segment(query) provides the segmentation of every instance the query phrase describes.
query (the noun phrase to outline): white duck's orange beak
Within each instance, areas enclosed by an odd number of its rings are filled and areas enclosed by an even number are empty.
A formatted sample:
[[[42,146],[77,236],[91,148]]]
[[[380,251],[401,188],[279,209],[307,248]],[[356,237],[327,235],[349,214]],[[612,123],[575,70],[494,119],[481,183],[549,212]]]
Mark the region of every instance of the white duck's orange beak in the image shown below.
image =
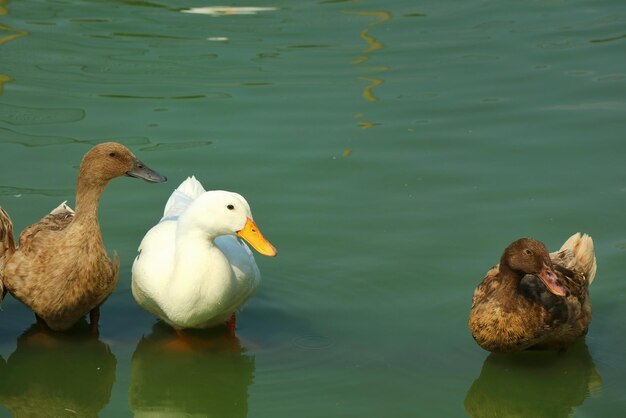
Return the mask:
[[[242,230],[236,232],[236,234],[247,242],[257,251],[262,255],[271,256],[277,256],[277,251],[270,242],[266,239],[264,237],[253,220],[248,217],[246,223]]]

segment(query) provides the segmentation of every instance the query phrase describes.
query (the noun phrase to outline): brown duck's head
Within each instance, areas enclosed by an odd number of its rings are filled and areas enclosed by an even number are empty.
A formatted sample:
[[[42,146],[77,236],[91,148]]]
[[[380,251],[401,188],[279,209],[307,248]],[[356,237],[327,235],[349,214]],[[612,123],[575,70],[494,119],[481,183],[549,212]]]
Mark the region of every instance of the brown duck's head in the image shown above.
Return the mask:
[[[115,142],[106,142],[95,146],[85,154],[81,163],[80,170],[81,175],[87,175],[95,179],[105,182],[117,177],[128,176],[139,178],[149,182],[157,183],[167,181],[165,177],[143,164],[130,150],[123,145]]]
[[[520,277],[527,274],[531,274],[537,276],[544,284],[549,291],[558,296],[567,296],[568,290],[560,283],[556,274],[547,249],[543,243],[531,238],[522,238],[510,244],[505,250],[501,258],[500,265],[506,267],[515,272],[521,273]]]

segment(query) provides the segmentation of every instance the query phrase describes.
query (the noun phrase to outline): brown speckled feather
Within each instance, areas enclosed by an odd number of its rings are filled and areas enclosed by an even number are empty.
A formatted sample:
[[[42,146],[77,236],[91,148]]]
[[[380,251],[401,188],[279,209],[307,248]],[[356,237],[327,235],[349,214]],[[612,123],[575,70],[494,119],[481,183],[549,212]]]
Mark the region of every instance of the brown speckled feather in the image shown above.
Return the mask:
[[[116,287],[118,279],[119,261],[117,255],[113,261],[109,257],[104,246],[98,221],[98,206],[103,190],[111,179],[125,175],[139,177],[152,182],[165,181],[164,178],[146,167],[123,145],[111,142],[95,146],[84,156],[79,169],[76,198],[76,213],[64,203],[36,223],[26,228],[20,236],[18,248],[7,252],[6,257],[1,258],[0,272],[5,289],[29,307],[53,330],[64,330],[69,328],[89,312],[95,313],[100,305]],[[0,229],[10,227],[11,222],[8,216],[0,219]],[[97,314],[94,318],[97,326]]]
[[[0,206],[0,304],[4,297],[5,291],[3,281],[3,274],[5,262],[13,253],[15,250],[15,246],[12,222],[7,212]]]
[[[60,330],[69,328],[87,313],[101,304],[117,286],[119,260],[111,261],[104,248],[99,228],[95,232],[92,225],[73,224],[73,213],[47,215],[39,222],[30,226],[21,234],[19,250],[13,255],[5,269],[5,284],[12,295],[27,305],[53,329]]]
[[[66,228],[71,222],[74,219],[75,213],[64,201],[63,203],[41,219],[41,220],[27,227],[21,232],[19,240],[20,251],[29,252],[37,248],[37,233],[44,231],[60,231]]]
[[[575,248],[563,246],[560,251],[550,254],[550,259],[554,267],[557,283],[568,291],[565,296],[558,296],[552,293],[536,275],[530,274],[521,275],[517,283],[513,283],[501,273],[499,264],[490,269],[483,280],[474,291],[470,313],[469,326],[472,334],[480,346],[490,351],[518,351],[530,348],[549,349],[563,349],[585,334],[591,319],[591,304],[588,292],[588,285],[595,274],[596,267],[591,238],[576,233]]]

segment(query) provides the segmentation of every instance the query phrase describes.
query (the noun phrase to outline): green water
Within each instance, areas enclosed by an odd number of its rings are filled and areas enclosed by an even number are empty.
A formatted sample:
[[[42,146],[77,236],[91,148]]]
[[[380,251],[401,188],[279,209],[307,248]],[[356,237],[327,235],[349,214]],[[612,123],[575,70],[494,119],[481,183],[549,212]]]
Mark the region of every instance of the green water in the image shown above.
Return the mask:
[[[622,1],[409,1],[313,1],[235,2],[232,6],[271,7],[250,15],[183,14],[183,9],[221,5],[198,1],[0,0],[0,204],[12,215],[17,232],[66,199],[72,203],[77,164],[93,143],[112,139],[126,144],[148,165],[169,177],[168,184],[150,184],[127,178],[114,180],[103,194],[99,217],[107,248],[121,257],[120,284],[102,309],[99,341],[80,334],[43,338],[32,328],[33,314],[8,296],[0,314],[0,415],[44,416],[387,417],[537,416],[613,417],[626,411],[625,321],[626,175],[624,170],[626,114],[626,9]],[[259,227],[280,252],[277,258],[256,257],[264,278],[261,289],[240,314],[236,342],[217,335],[201,335],[195,352],[171,351],[172,332],[136,305],[130,294],[130,268],[141,237],[158,220],[171,190],[192,173],[209,188],[237,191],[247,197]],[[595,314],[587,339],[564,354],[526,353],[516,356],[489,355],[473,342],[466,325],[472,290],[508,243],[524,235],[539,238],[554,250],[575,231],[589,232],[595,241],[599,270],[591,289]]]

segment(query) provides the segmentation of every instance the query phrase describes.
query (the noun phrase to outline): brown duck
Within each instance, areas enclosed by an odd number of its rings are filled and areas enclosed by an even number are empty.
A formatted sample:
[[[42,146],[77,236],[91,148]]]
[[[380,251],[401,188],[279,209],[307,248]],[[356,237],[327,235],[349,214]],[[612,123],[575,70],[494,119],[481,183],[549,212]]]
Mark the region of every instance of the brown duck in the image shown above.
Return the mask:
[[[469,327],[474,338],[481,347],[491,352],[509,352],[530,349],[564,349],[586,333],[591,319],[591,301],[587,290],[596,273],[596,261],[591,236],[576,233],[565,242],[559,251],[550,254],[543,243],[530,238],[523,238],[512,243],[505,250],[498,265],[489,270],[474,292],[469,320]]]
[[[119,258],[110,259],[104,246],[98,221],[98,207],[101,194],[110,180],[124,175],[143,179],[149,182],[164,182],[166,178],[145,166],[135,155],[124,146],[113,141],[94,146],[83,158],[79,170],[76,193],[76,212],[63,203],[39,221],[22,230],[17,248],[14,242],[11,220],[6,212],[0,207],[0,282],[4,287],[3,296],[7,291],[33,310],[39,322],[43,322],[54,331],[67,330],[89,312],[92,329],[96,332],[99,315],[99,307],[115,288],[118,280]]]

